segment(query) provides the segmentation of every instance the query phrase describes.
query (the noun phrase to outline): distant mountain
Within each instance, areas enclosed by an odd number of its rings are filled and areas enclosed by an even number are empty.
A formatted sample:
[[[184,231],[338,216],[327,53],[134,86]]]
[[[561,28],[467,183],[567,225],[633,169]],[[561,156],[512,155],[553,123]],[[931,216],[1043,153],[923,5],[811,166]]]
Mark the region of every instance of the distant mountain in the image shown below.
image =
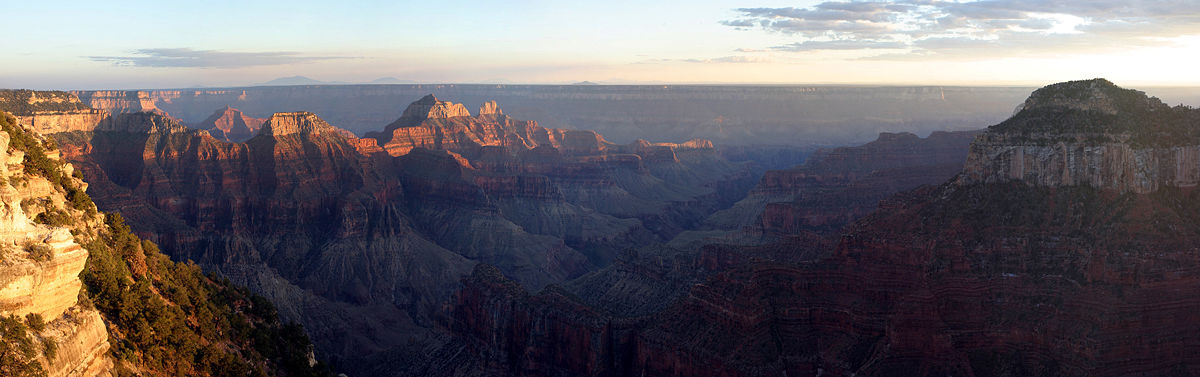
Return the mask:
[[[257,86],[281,86],[304,85],[320,85],[343,84],[349,84],[346,82],[335,81],[331,82],[323,81],[313,79],[303,76],[292,76],[290,77],[284,77],[257,84]]]
[[[599,84],[594,82],[588,81],[583,81],[579,82],[576,82],[571,85],[599,85]]]
[[[411,80],[404,80],[398,79],[394,77],[383,77],[364,83],[367,84],[414,84],[418,82]]]
[[[322,81],[303,76],[293,76],[289,77],[284,77],[253,85],[255,86],[288,86],[311,85],[340,85],[363,84],[414,84],[418,82],[411,80],[403,80],[393,77],[384,77],[375,79],[370,81],[360,82],[334,81]]]

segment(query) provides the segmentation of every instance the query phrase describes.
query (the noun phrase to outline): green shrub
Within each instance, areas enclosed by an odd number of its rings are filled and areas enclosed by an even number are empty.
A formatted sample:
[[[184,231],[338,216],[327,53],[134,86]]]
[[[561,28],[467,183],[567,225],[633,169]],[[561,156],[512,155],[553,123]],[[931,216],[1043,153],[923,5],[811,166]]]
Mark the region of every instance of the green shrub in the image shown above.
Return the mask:
[[[74,220],[66,212],[57,208],[56,208],[51,204],[47,206],[46,210],[35,216],[34,221],[36,223],[48,225],[54,227],[59,227],[71,224]]]
[[[31,329],[36,332],[42,332],[45,328],[45,323],[43,318],[41,314],[35,313],[30,313],[26,315],[26,325]]]
[[[39,262],[50,262],[53,258],[53,249],[48,245],[41,243],[31,243],[25,244],[24,248],[29,254],[29,259]]]
[[[43,352],[43,356],[45,356],[47,360],[54,360],[57,355],[57,350],[58,346],[56,341],[51,338],[42,338]]]
[[[37,353],[33,339],[29,334],[27,326],[15,316],[0,317],[0,376],[13,377],[44,377],[48,374],[37,359]]]

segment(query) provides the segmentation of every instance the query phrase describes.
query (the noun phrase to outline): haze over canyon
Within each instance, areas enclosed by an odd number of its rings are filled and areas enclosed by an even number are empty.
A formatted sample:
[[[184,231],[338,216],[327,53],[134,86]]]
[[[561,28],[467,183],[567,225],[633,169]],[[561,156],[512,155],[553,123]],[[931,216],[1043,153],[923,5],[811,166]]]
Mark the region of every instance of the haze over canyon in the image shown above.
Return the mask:
[[[1190,374],[1200,369],[1191,338],[1199,332],[1195,240],[1200,234],[1194,188],[1200,180],[1200,113],[1097,78],[1032,88],[859,87],[313,86],[137,91],[0,91],[9,156],[3,188],[9,244],[0,260],[0,306],[6,338],[15,361],[1,366],[12,375],[268,375],[511,376],[1056,375]],[[490,98],[470,107],[438,95],[511,98],[519,111]],[[567,127],[550,127],[515,113],[543,114]],[[852,142],[862,134],[887,127],[868,142]]]

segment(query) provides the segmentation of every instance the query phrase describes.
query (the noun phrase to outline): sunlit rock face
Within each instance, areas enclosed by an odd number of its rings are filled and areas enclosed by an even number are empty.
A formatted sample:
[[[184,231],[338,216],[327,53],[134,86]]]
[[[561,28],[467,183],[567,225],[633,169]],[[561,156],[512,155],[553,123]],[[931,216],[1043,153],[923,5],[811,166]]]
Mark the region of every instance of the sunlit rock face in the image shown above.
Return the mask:
[[[29,219],[48,208],[64,208],[68,204],[60,188],[40,176],[28,174],[23,171],[24,153],[18,150],[9,151],[10,136],[5,132],[0,132],[0,245],[0,315],[25,317],[30,314],[40,315],[47,324],[46,329],[38,333],[38,342],[55,342],[58,352],[52,360],[40,359],[50,376],[87,376],[108,375],[113,363],[108,357],[108,334],[100,314],[94,309],[79,304],[82,286],[79,276],[88,258],[88,251],[75,242],[73,235],[65,228],[36,224]],[[69,176],[72,170],[69,164],[64,167]],[[86,184],[77,181],[78,186],[86,188]]]
[[[477,263],[493,264],[524,287],[538,289],[571,280],[612,262],[623,249],[667,240],[744,195],[755,180],[745,165],[724,160],[710,141],[697,140],[681,143],[611,143],[594,131],[546,129],[535,122],[512,119],[493,102],[484,103],[478,116],[467,113],[464,106],[429,98],[411,104],[400,119],[361,139],[309,112],[274,113],[246,142],[227,142],[204,130],[189,129],[167,115],[149,112],[118,114],[84,132],[54,133],[66,159],[75,163],[92,183],[89,193],[103,210],[119,210],[141,235],[152,239],[176,259],[188,259],[272,298],[284,317],[302,322],[322,354],[367,376],[417,364],[395,362],[396,355],[413,355],[448,341],[445,308],[461,279]]]
[[[237,142],[241,142],[246,140],[253,136],[258,130],[266,119],[249,117],[239,110],[231,107],[227,105],[223,108],[216,111],[209,117],[192,127],[196,128],[206,130],[215,138],[226,141]]]

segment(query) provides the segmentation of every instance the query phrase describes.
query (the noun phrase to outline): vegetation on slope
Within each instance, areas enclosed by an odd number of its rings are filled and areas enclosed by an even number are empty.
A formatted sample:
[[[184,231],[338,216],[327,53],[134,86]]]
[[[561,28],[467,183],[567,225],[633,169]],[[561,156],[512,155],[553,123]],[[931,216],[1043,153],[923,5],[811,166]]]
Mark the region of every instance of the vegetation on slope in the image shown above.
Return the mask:
[[[61,91],[36,91],[23,89],[21,90],[0,90],[0,108],[18,115],[30,115],[36,112],[59,112],[83,110],[91,109],[76,99],[69,93]],[[34,95],[38,96],[39,101],[32,101]]]
[[[1128,136],[1128,141],[1137,146],[1152,146],[1163,147],[1200,144],[1200,110],[1184,106],[1169,107],[1158,99],[1136,90],[1121,88],[1106,80],[1092,80],[1067,82],[1048,86],[1035,91],[1022,110],[1008,120],[991,127],[991,131],[1023,136],[1030,142],[1040,141],[1045,144],[1052,144],[1067,139],[1057,138],[1052,135],[1077,134],[1088,134],[1097,139],[1091,142],[1115,142],[1114,136]]]
[[[119,214],[99,214],[77,179],[64,173],[61,162],[47,157],[44,153],[52,144],[21,128],[11,116],[5,115],[0,118],[0,126],[11,138],[10,149],[24,151],[25,174],[44,177],[59,186],[70,207],[44,211],[40,222],[68,227],[90,254],[81,277],[86,291],[81,293],[80,305],[93,305],[108,322],[109,340],[118,376],[146,375],[151,376],[322,376],[331,374],[322,364],[310,364],[311,343],[299,325],[281,323],[274,307],[269,301],[223,279],[203,274],[195,264],[174,262],[159,252],[157,246],[134,235]],[[34,359],[38,350],[29,339],[28,324],[41,322],[30,318],[24,323],[15,318],[0,318],[0,376],[40,376],[46,373]]]

